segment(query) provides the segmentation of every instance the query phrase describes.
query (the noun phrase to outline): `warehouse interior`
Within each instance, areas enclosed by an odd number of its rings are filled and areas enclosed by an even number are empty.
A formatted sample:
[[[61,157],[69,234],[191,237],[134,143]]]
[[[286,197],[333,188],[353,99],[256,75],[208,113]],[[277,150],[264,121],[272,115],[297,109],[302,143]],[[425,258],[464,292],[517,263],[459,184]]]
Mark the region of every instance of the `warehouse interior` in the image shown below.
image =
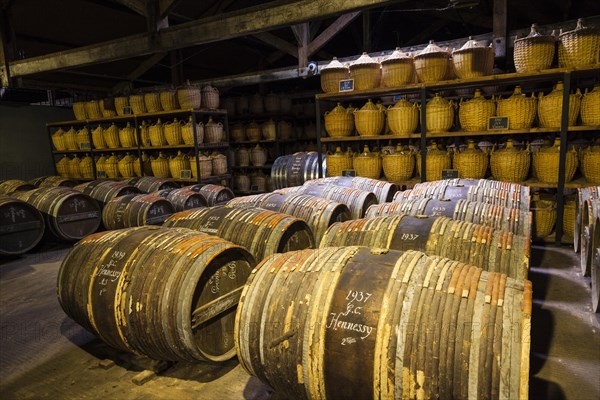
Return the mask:
[[[330,0],[46,0],[0,0],[0,396],[4,399],[82,399],[86,398],[163,399],[420,398],[599,399],[600,395],[600,60],[600,2],[553,0]],[[398,65],[410,59],[414,74],[402,84],[387,84],[381,74],[374,86],[361,88],[356,61],[365,58],[362,67]],[[451,65],[461,51],[476,48],[491,58],[484,74],[461,77]],[[522,44],[552,43],[547,66],[525,68],[518,64]],[[415,61],[429,52],[445,54],[443,78],[426,82]],[[561,50],[572,32],[594,60],[584,65],[568,65]],[[460,114],[469,102],[487,107],[483,128],[468,129]],[[516,128],[516,119],[495,111],[509,100],[522,101],[513,111],[519,117],[532,107],[529,126]],[[431,132],[436,104],[452,113],[449,129]],[[361,133],[360,113],[380,112],[381,122],[375,133]],[[391,117],[401,109],[415,120],[410,132],[397,133]],[[480,177],[467,175],[457,166],[461,153],[479,161],[462,168],[481,171]],[[379,304],[360,307],[350,305],[364,289]],[[346,133],[334,135],[330,116],[351,124]],[[526,168],[522,178],[500,178],[501,171]],[[345,73],[329,90],[323,80],[341,70]],[[359,158],[368,170],[378,161],[375,176],[360,172]],[[527,63],[536,64],[545,55],[531,50]],[[36,214],[25,224],[15,224],[15,215]],[[74,199],[70,211],[59,210],[63,197]],[[494,165],[494,157],[509,154],[513,161]],[[35,241],[26,251],[10,252],[27,240]],[[75,147],[59,147],[70,133]],[[543,100],[555,107],[544,118]],[[36,228],[36,239],[17,235]],[[344,316],[357,323],[339,326]]]

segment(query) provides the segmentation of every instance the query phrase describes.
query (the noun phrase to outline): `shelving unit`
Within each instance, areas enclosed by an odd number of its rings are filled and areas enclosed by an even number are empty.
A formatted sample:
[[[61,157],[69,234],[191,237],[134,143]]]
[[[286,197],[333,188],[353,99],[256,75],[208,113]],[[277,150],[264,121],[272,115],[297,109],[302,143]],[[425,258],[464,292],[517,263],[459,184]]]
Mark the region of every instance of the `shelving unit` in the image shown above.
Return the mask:
[[[196,159],[202,150],[226,150],[228,165],[228,174],[200,178],[200,170],[198,160],[195,166],[191,165],[192,168],[196,168],[198,179],[178,177],[172,177],[173,180],[184,183],[212,183],[219,182],[233,188],[232,175],[232,165],[233,157],[230,150],[229,137],[229,122],[226,110],[220,109],[215,110],[201,109],[184,109],[152,113],[136,114],[108,118],[53,122],[46,125],[51,143],[51,148],[54,148],[51,138],[53,130],[59,128],[80,127],[86,127],[89,134],[90,149],[66,150],[53,150],[52,155],[75,154],[89,154],[93,159],[94,155],[118,152],[131,152],[136,154],[139,160],[141,169],[143,172],[142,157],[142,151],[154,152],[164,150],[191,150]],[[142,145],[141,134],[141,121],[154,120],[161,118],[175,118],[182,117],[191,117],[194,131],[194,145],[182,144],[178,145],[148,146]],[[138,145],[134,147],[105,148],[97,149],[93,147],[92,131],[99,124],[111,124],[114,123],[129,123],[134,127]],[[224,141],[217,143],[197,143],[196,128],[198,119],[207,116],[222,119],[224,136]],[[103,177],[99,177],[96,168],[96,164],[94,160],[93,165],[93,179],[109,179]],[[91,180],[82,178],[71,178],[82,181]],[[110,178],[117,181],[122,178]]]
[[[531,73],[509,73],[470,79],[459,79],[428,83],[416,83],[398,87],[384,87],[367,90],[338,93],[323,93],[315,95],[316,101],[317,146],[319,155],[319,176],[323,176],[322,166],[322,143],[345,143],[369,141],[375,141],[378,146],[385,140],[399,140],[420,139],[422,171],[421,181],[425,181],[427,140],[435,138],[511,135],[560,134],[559,179],[557,184],[548,184],[532,180],[521,183],[535,188],[557,189],[557,213],[555,242],[560,245],[563,232],[564,190],[594,185],[582,179],[567,183],[565,181],[565,166],[569,132],[600,132],[600,126],[568,126],[569,95],[572,79],[588,79],[600,81],[600,64],[584,68],[573,69],[557,68]],[[561,127],[557,129],[545,128],[535,128],[523,130],[493,130],[477,132],[454,131],[435,133],[425,131],[426,123],[426,103],[429,95],[438,91],[453,89],[478,88],[488,86],[534,84],[559,81],[563,81],[564,88]],[[420,132],[408,135],[353,136],[347,137],[321,137],[321,103],[327,101],[334,102],[363,100],[385,96],[393,96],[419,93],[421,107]]]

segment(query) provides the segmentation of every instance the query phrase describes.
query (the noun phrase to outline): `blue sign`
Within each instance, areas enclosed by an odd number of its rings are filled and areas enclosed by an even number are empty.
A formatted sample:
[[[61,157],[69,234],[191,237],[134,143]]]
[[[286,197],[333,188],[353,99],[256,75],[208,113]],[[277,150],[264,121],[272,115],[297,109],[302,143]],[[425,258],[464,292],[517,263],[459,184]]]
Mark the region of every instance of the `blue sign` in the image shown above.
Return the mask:
[[[353,91],[354,89],[354,79],[349,79],[345,80],[340,80],[339,83],[339,92],[344,92]]]

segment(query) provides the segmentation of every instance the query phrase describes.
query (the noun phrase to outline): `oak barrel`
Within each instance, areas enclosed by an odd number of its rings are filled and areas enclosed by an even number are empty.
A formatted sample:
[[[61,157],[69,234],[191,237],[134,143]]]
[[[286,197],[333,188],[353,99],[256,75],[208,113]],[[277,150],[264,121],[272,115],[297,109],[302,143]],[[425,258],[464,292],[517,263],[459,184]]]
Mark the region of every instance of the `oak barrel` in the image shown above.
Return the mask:
[[[348,187],[373,192],[376,196],[379,203],[382,203],[391,201],[396,193],[399,189],[397,184],[385,181],[361,177],[347,177],[338,176],[334,177],[329,177],[307,181],[305,184],[325,184],[337,186]]]
[[[43,237],[45,226],[42,214],[34,207],[24,201],[12,198],[4,195],[0,195],[0,256],[11,256],[23,254],[35,247]]]
[[[294,216],[305,221],[311,229],[314,235],[316,243],[319,243],[323,235],[329,226],[336,222],[342,222],[351,219],[351,215],[350,211],[346,205],[330,200],[317,197],[299,194],[287,194],[283,195],[275,193],[262,194],[235,198],[229,201],[227,205],[238,207],[252,206],[274,211],[280,212]]]
[[[59,176],[45,176],[36,178],[28,182],[36,187],[42,188],[61,187],[73,187],[77,185],[77,182],[70,179]]]
[[[592,307],[595,313],[600,313],[600,215],[595,219],[594,236],[592,242],[593,244],[594,258],[593,262],[591,266],[591,287]]]
[[[479,224],[491,227],[497,230],[505,230],[527,237],[531,237],[531,228],[532,220],[531,213],[514,208],[510,208],[484,203],[465,200],[425,198],[403,199],[399,201],[374,205],[367,210],[365,217],[369,218],[379,216],[402,215],[410,215],[445,216],[457,220]]]
[[[482,398],[524,399],[528,397],[531,304],[532,300],[531,281],[520,282],[498,273],[485,271],[473,266],[412,251],[405,252],[357,247],[344,247],[301,251],[273,256],[263,260],[253,271],[239,301],[235,327],[236,350],[242,367],[278,392],[283,399],[369,399]]]
[[[211,184],[198,184],[196,185],[188,186],[186,187],[203,195],[207,201],[208,206],[212,206],[224,204],[235,197],[234,193],[227,187],[219,185]]]
[[[186,188],[180,188],[178,189],[167,189],[158,192],[158,195],[168,200],[173,206],[176,212],[201,207],[207,207],[208,205],[207,201],[202,194]]]
[[[96,180],[76,185],[74,189],[82,192],[97,200],[102,207],[111,200],[117,197],[132,194],[139,194],[142,192],[137,188],[124,182],[105,180]]]
[[[125,182],[138,188],[141,192],[148,193],[156,192],[157,191],[172,188],[179,188],[180,186],[174,181],[170,179],[159,178],[153,177],[137,177],[129,179]]]
[[[291,155],[285,155],[276,158],[271,169],[271,175],[274,189],[279,189],[287,187],[302,185],[304,182],[319,178],[318,157],[318,153],[313,151],[311,152],[298,152]],[[322,157],[322,169],[323,175],[326,175],[326,157]]]
[[[302,220],[289,215],[257,208],[237,208],[226,206],[216,206],[208,208],[203,208],[176,213],[166,220],[164,224],[165,227],[183,227],[218,236],[248,249],[258,261],[272,254],[315,247],[314,237],[308,225]]]
[[[590,197],[583,202],[581,215],[580,242],[581,251],[580,262],[581,273],[585,276],[589,276],[590,274],[592,261],[595,254],[595,250],[593,247],[593,238],[595,234],[594,230],[595,228],[594,223],[597,217],[600,216],[600,198],[595,198],[590,192]]]
[[[396,215],[348,221],[334,224],[328,229],[320,243],[321,248],[334,246],[365,246],[373,248],[386,248],[396,250],[415,250],[422,251],[430,255],[436,255],[471,264],[491,272],[499,272],[520,280],[526,280],[529,266],[530,239],[505,231],[497,231],[490,227],[455,220],[445,217],[410,216]]]
[[[136,194],[117,197],[107,203],[102,212],[102,221],[106,229],[112,230],[147,225],[161,225],[169,217],[175,213],[175,208],[168,200],[154,193],[149,194]]]
[[[93,234],[78,242],[65,258],[59,270],[57,282],[58,300],[67,315],[112,347],[161,360],[197,361],[202,360],[223,361],[235,356],[233,333],[236,306],[244,284],[255,262],[252,256],[242,248],[219,238],[185,229],[168,229],[146,226]]]
[[[6,180],[0,181],[0,195],[8,195],[16,191],[27,191],[32,190],[36,188],[36,186],[23,180],[12,179],[10,180]]]
[[[575,252],[579,252],[581,248],[581,238],[584,233],[583,231],[584,221],[583,222],[584,214],[584,207],[588,207],[589,201],[591,199],[600,199],[600,186],[591,186],[593,187],[579,188],[577,194],[575,201],[576,201],[576,211],[574,229],[574,248]],[[590,222],[589,217],[589,207],[588,209],[588,213],[586,218],[585,225],[589,225]]]
[[[101,221],[101,214],[100,207],[96,201],[87,195],[70,188],[64,187],[52,187],[50,188],[39,188],[26,192],[15,192],[12,196],[24,201],[33,206],[42,213],[49,233],[59,240],[72,241],[77,241],[94,232],[100,227]]]

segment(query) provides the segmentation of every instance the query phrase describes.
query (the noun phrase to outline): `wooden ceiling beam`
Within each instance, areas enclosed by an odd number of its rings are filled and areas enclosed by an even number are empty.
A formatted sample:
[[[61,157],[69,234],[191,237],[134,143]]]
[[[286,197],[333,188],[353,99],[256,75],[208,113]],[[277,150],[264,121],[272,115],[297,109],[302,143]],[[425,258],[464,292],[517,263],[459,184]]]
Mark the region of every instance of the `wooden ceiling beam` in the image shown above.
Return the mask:
[[[153,39],[147,34],[140,34],[79,48],[11,62],[10,66],[13,76],[22,76],[107,62],[181,48],[225,40],[291,25],[365,8],[386,5],[398,0],[332,0],[325,2],[317,0],[296,0],[298,1],[269,2],[264,5],[250,8],[214,17],[198,20],[160,30]]]
[[[360,15],[361,11],[356,11],[351,13],[345,14],[340,16],[313,40],[312,40],[308,46],[308,55],[309,57],[320,49],[342,30],[357,17]]]
[[[296,46],[277,36],[268,32],[262,32],[254,35],[252,35],[261,41],[274,47],[275,48],[295,57],[298,55],[298,50]]]
[[[114,2],[124,6],[139,14],[143,16],[146,16],[146,5],[144,1],[140,0],[111,0]]]

